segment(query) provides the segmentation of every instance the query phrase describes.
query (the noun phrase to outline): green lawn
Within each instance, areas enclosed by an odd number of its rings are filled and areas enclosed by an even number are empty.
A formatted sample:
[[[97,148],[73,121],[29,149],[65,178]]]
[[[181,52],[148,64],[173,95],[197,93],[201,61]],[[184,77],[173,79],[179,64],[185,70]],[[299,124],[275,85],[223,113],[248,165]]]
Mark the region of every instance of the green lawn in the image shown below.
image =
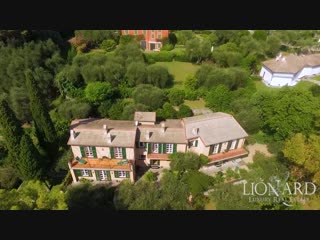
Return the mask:
[[[196,72],[200,67],[200,66],[190,63],[186,62],[158,62],[154,64],[167,67],[170,74],[172,74],[174,77],[174,83],[175,87],[183,87],[183,83],[188,75],[194,75]]]
[[[316,76],[312,78],[312,79],[320,81],[320,75],[318,76]]]
[[[192,109],[201,109],[205,108],[205,101],[202,99],[198,100],[193,100],[195,101],[186,100],[185,99],[184,104],[188,106]]]
[[[210,200],[205,206],[204,210],[216,210],[216,207],[214,202],[210,199]]]
[[[257,92],[262,91],[270,91],[268,92],[274,91],[278,91],[283,88],[281,88],[269,87],[265,85],[262,81],[256,81],[255,84],[256,84]],[[314,85],[316,85],[313,83],[304,81],[300,81],[298,84],[289,88],[305,89],[309,89]]]
[[[303,209],[306,210],[320,210],[320,198],[318,195],[317,197],[313,197],[303,205]]]

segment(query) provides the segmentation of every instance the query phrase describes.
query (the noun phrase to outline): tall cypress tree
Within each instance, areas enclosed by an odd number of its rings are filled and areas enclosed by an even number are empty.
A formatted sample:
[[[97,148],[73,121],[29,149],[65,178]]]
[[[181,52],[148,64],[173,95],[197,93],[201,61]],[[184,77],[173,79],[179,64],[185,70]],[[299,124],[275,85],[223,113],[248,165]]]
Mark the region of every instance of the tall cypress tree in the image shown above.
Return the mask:
[[[20,123],[6,101],[1,99],[0,104],[0,125],[2,129],[1,130],[3,136],[8,150],[9,159],[9,163],[16,167],[19,158],[20,140],[23,135],[23,131]]]
[[[42,166],[40,154],[32,142],[32,141],[29,136],[29,135],[23,135],[20,142],[20,143],[19,166],[18,164],[20,174],[21,176],[24,180],[39,179],[42,173]]]
[[[40,146],[47,150],[49,157],[53,157],[55,155],[58,148],[57,145],[57,137],[55,129],[52,121],[49,115],[49,111],[45,105],[45,101],[42,98],[41,94],[33,75],[30,69],[28,69],[25,74],[26,74],[26,85],[30,100],[30,110],[33,118],[37,136],[38,137]]]

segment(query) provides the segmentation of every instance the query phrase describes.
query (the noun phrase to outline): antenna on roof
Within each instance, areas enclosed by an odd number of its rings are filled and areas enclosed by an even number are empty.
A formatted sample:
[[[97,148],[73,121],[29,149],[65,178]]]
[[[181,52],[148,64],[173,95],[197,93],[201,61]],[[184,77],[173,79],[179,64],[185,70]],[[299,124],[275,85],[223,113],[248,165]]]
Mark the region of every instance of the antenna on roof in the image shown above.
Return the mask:
[[[281,51],[276,58],[276,61],[279,61],[282,56],[282,55]]]
[[[165,131],[166,125],[165,127],[165,122],[163,122],[165,121],[161,122],[161,132],[164,133]]]

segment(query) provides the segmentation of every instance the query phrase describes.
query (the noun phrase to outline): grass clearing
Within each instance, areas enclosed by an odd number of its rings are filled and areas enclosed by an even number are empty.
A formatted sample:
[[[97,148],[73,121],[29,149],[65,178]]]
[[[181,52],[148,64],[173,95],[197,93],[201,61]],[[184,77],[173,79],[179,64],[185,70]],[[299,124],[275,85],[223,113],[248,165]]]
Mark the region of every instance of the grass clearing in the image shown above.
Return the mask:
[[[216,210],[216,206],[214,202],[210,199],[210,201],[205,205],[204,210]]]
[[[269,87],[265,85],[262,81],[255,81],[256,86],[257,90],[257,92],[261,92],[266,91],[270,92],[275,91],[280,91],[278,90],[283,89],[283,87],[279,88],[273,87]],[[303,81],[301,81],[294,86],[293,86],[289,88],[304,89],[309,90],[314,84],[314,83]]]
[[[160,62],[154,63],[157,65],[164,66],[168,68],[169,73],[173,75],[174,77],[174,87],[183,87],[183,83],[186,79],[188,75],[194,75],[196,72],[200,67],[201,66],[197,65],[187,62],[178,62],[174,61],[176,62]]]
[[[320,75],[318,76],[316,76],[311,79],[313,79],[319,81],[320,81]]]
[[[319,196],[315,196],[317,197],[314,197],[308,201],[306,201],[306,202],[303,206],[303,210],[320,210],[320,198]]]
[[[202,99],[198,99],[200,100],[196,100],[192,101],[190,100],[186,100],[185,99],[184,104],[188,106],[192,109],[201,109],[205,108],[205,101]]]

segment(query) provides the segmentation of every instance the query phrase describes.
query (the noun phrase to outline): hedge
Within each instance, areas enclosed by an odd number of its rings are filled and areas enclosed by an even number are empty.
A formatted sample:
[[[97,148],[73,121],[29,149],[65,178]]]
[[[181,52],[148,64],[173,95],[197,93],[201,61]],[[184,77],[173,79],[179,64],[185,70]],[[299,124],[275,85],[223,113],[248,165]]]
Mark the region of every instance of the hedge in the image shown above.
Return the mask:
[[[185,49],[179,48],[181,49],[176,49],[169,51],[165,51],[165,50],[158,52],[145,52],[145,56],[148,63],[151,64],[157,62],[170,62],[175,61],[188,62],[188,59],[186,54]]]

